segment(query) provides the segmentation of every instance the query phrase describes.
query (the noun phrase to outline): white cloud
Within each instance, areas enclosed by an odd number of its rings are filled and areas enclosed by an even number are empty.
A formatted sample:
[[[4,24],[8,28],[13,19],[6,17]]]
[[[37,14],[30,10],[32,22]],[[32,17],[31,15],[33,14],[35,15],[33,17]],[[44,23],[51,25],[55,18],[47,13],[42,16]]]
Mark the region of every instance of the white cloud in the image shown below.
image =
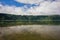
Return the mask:
[[[24,3],[33,4],[38,3],[43,1],[45,0],[15,0],[15,1]]]
[[[0,13],[4,13],[11,14],[19,15],[23,15],[24,13],[22,7],[11,6],[5,5],[5,6],[1,4],[0,5]]]
[[[58,1],[59,3],[60,0],[15,0],[15,1],[24,3],[33,4],[38,4],[45,1],[51,1],[49,2],[54,1]]]
[[[60,2],[51,2],[53,3],[49,2],[43,2],[45,3],[41,3],[41,5],[30,9],[27,11],[29,12],[36,15],[60,15]]]
[[[27,13],[25,9],[23,8],[25,7],[20,7],[12,6],[4,5],[0,4],[0,13],[10,14],[19,15],[30,15],[30,13]]]
[[[19,1],[17,0],[15,1],[26,3],[28,4],[28,3],[34,4],[34,3],[41,4],[39,6],[32,7],[28,9],[28,10],[24,9],[24,7],[26,8],[26,6],[23,7],[9,6],[8,5],[5,5],[5,6],[1,4],[0,4],[0,13],[16,14],[16,15],[60,15],[60,0],[56,0],[57,1],[51,2],[52,0],[47,0],[47,1],[44,1],[44,0],[37,0],[37,1],[36,0],[24,0],[25,1],[19,0]],[[35,1],[36,1],[36,2]]]

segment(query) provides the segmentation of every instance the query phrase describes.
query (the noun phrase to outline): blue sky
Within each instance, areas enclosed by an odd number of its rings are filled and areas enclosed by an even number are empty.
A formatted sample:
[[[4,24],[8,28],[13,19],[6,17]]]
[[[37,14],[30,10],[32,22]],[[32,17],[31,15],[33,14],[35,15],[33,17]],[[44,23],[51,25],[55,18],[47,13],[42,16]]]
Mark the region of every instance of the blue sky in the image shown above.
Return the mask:
[[[17,7],[21,7],[26,6],[29,8],[34,6],[38,6],[34,4],[27,4],[19,2],[12,0],[0,0],[0,3],[1,1],[2,5],[6,5],[13,6],[13,5]]]
[[[21,7],[26,6],[28,8],[35,6],[39,6],[35,4],[27,4],[20,2],[18,2],[14,0],[0,0],[0,1],[2,4],[3,5],[7,5],[12,6]],[[54,1],[56,0],[51,0],[51,2]],[[48,0],[44,0],[46,1]]]

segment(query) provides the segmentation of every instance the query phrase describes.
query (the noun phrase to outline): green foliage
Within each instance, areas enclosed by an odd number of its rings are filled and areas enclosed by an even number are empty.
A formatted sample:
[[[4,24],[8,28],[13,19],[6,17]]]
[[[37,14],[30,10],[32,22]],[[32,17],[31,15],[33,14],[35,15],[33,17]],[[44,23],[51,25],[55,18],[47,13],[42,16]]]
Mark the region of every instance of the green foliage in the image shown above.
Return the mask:
[[[37,16],[29,15],[31,16],[23,15],[24,16],[20,15],[16,15],[6,14],[0,13],[0,27],[3,26],[7,26],[12,25],[10,26],[15,25],[30,25],[34,24],[45,25],[60,25],[60,15],[54,15],[46,16],[48,15],[42,16],[44,15]]]

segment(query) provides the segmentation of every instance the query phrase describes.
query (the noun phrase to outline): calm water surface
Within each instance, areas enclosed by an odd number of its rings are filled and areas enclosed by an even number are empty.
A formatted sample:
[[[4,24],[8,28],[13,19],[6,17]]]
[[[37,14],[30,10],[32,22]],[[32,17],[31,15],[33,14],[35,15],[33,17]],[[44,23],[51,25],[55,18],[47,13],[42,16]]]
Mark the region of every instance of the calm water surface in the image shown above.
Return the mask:
[[[0,27],[0,36],[7,34],[18,33],[25,31],[26,33],[26,31],[38,33],[43,34],[45,34],[56,37],[60,37],[60,25],[20,25],[22,26],[17,26],[5,27]]]

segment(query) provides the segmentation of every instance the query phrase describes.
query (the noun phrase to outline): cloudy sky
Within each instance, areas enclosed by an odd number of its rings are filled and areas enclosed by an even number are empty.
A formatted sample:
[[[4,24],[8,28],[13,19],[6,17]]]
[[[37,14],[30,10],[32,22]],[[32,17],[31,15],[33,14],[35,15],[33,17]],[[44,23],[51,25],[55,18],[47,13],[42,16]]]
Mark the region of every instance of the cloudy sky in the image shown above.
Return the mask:
[[[4,13],[18,15],[60,15],[60,0],[0,0],[0,13]]]

